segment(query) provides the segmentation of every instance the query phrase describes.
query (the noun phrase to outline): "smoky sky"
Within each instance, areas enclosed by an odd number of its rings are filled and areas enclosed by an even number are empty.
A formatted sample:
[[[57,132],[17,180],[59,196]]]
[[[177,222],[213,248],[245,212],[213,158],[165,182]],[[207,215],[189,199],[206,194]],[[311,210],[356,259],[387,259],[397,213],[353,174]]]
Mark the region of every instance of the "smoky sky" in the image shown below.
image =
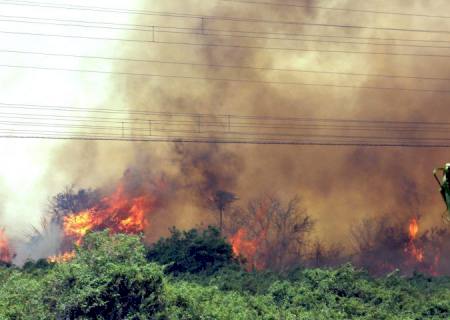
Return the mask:
[[[431,170],[450,159],[448,149],[434,149],[331,146],[228,145],[102,142],[71,142],[64,145],[59,153],[54,155],[54,171],[61,171],[77,184],[96,188],[116,182],[129,167],[140,168],[165,175],[187,189],[173,198],[163,217],[157,218],[150,231],[159,234],[172,224],[187,227],[212,221],[207,207],[201,205],[201,199],[214,189],[228,189],[239,196],[241,204],[265,193],[276,193],[286,200],[299,194],[316,222],[318,235],[331,242],[347,243],[351,225],[365,218],[390,212],[400,216],[420,216],[425,226],[440,224],[440,214],[444,209]],[[263,39],[247,33],[248,37],[229,37],[224,34],[197,35],[156,32],[158,42],[153,44],[127,42],[119,43],[111,53],[121,57],[188,62],[212,65],[249,66],[266,68],[303,69],[366,74],[401,75],[409,78],[340,75],[164,64],[119,62],[112,67],[116,72],[141,72],[210,78],[248,79],[267,82],[288,81],[311,83],[328,83],[358,87],[412,88],[442,90],[448,86],[448,81],[418,80],[413,77],[432,77],[447,78],[450,74],[450,58],[425,56],[429,54],[450,54],[450,49],[420,48],[400,44],[425,44],[421,42],[369,39],[421,39],[450,41],[448,34],[383,30],[378,28],[446,30],[450,27],[446,19],[342,11],[320,10],[316,6],[325,6],[322,2],[306,1],[304,7],[257,5],[229,2],[192,1],[153,5],[143,1],[137,9],[187,13],[201,15],[302,23],[306,24],[257,22],[182,18],[135,15],[131,23],[203,30],[228,30],[277,34],[336,35],[344,38],[322,38],[322,42],[305,41],[316,37],[296,36],[296,40]],[[443,93],[255,83],[140,77],[111,76],[105,105],[118,105],[127,110],[294,117],[379,120],[386,121],[448,121],[449,95]],[[326,7],[374,9],[397,12],[425,12],[439,16],[446,7],[445,1],[401,1],[394,4],[387,1],[369,2],[365,8],[355,0],[326,2]],[[309,24],[320,24],[373,26],[379,29],[323,27]],[[151,35],[141,31],[128,31],[124,35],[130,39],[145,39]],[[330,40],[345,42],[345,37],[364,38],[359,44],[337,43]],[[317,50],[373,52],[370,54],[323,52]],[[276,47],[307,49],[311,51],[271,49]],[[179,43],[196,43],[195,47]],[[275,5],[284,2],[272,0]],[[408,55],[417,53],[424,56]]]

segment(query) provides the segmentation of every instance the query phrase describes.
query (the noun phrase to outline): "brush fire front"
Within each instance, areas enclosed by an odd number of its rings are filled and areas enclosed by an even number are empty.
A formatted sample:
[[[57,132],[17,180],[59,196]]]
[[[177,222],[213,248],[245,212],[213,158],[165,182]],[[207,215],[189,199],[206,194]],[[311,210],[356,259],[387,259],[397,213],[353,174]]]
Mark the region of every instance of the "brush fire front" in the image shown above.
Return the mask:
[[[374,274],[384,274],[398,269],[407,274],[417,271],[432,275],[445,274],[448,261],[442,257],[449,235],[444,229],[434,233],[428,230],[421,230],[417,216],[394,228],[383,222],[379,223],[380,228],[365,228],[354,238],[358,241],[372,234],[372,239],[367,246],[361,246],[360,250],[347,255],[342,254],[342,248],[329,249],[325,246],[321,246],[320,252],[315,252],[309,237],[315,225],[298,197],[285,204],[276,197],[263,196],[260,200],[251,201],[246,209],[231,204],[222,211],[224,217],[222,234],[230,244],[235,257],[242,257],[248,270],[258,270],[267,269],[280,271],[299,266],[323,266],[317,261],[325,261],[323,265],[337,265],[349,261],[368,270]],[[124,176],[109,194],[89,198],[85,192],[74,193],[61,199],[78,199],[78,204],[70,207],[78,208],[77,212],[66,211],[56,219],[63,236],[59,244],[59,254],[45,256],[49,262],[62,263],[75,258],[75,246],[80,245],[88,232],[108,229],[111,234],[123,233],[128,234],[144,233],[148,236],[154,232],[160,232],[158,224],[158,215],[167,212],[167,208],[174,197],[166,197],[175,191],[167,187],[170,183],[161,181],[130,183],[130,177]],[[14,251],[4,231],[0,228],[0,261],[10,263],[14,257]],[[211,217],[217,217],[217,212],[210,208],[203,208],[210,211]]]

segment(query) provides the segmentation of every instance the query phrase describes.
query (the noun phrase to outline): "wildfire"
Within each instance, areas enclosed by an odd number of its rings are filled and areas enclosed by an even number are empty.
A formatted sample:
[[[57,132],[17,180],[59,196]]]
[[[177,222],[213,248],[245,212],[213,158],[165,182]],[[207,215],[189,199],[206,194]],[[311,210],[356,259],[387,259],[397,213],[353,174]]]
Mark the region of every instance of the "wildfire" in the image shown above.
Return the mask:
[[[416,237],[418,233],[419,229],[418,222],[416,218],[412,218],[409,224],[409,235],[411,240],[414,240]]]
[[[53,263],[62,263],[67,262],[71,260],[75,257],[75,253],[74,251],[70,251],[59,255],[51,256],[47,258],[47,261]]]
[[[148,223],[145,217],[148,212],[152,211],[155,203],[155,198],[149,194],[143,196],[133,197],[127,195],[122,184],[119,185],[115,192],[110,197],[104,197],[99,204],[92,208],[64,217],[63,226],[65,235],[75,241],[75,243],[80,244],[83,238],[88,231],[102,230],[107,228],[113,233],[123,232],[132,234],[142,232],[147,227]]]
[[[256,224],[250,235],[246,228],[239,228],[237,232],[228,238],[232,246],[233,252],[236,256],[243,256],[247,261],[247,265],[249,269],[254,268],[258,270],[264,269],[266,265],[263,258],[266,248],[265,246],[270,220],[267,219],[268,213],[267,213],[270,207],[270,201],[266,200],[259,204],[260,205],[254,209],[254,217]]]
[[[4,232],[4,229],[0,229],[0,261],[3,262],[9,262],[12,260],[12,256],[8,240]]]
[[[424,253],[423,249],[417,247],[415,243],[416,238],[419,231],[419,227],[418,222],[416,218],[412,218],[409,223],[409,239],[408,248],[404,251],[408,252],[414,257],[417,262],[423,262],[424,260]]]
[[[255,240],[248,240],[247,237],[247,231],[241,227],[236,234],[230,237],[230,243],[231,243],[234,254],[237,256],[241,255],[247,258],[253,258],[255,255],[257,247],[257,244]]]

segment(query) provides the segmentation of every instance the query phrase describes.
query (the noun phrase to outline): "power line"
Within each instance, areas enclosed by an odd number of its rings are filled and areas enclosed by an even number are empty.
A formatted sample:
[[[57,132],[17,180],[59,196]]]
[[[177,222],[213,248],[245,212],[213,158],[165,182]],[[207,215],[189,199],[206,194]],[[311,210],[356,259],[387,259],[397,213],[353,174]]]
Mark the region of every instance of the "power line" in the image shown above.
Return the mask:
[[[412,137],[398,136],[394,137],[390,136],[362,136],[335,134],[311,134],[307,133],[269,132],[252,132],[224,130],[201,130],[200,132],[194,129],[188,130],[189,129],[174,128],[168,129],[160,128],[153,130],[153,134],[137,134],[134,132],[141,132],[148,133],[148,128],[132,128],[117,126],[98,126],[74,124],[60,124],[44,123],[26,122],[0,121],[0,125],[13,126],[25,126],[51,128],[61,128],[67,130],[76,129],[110,130],[119,132],[120,133],[102,132],[101,133],[95,132],[81,132],[81,134],[93,135],[102,134],[109,136],[125,137],[125,136],[138,138],[151,136],[156,132],[161,132],[169,134],[176,134],[200,136],[206,135],[209,136],[219,135],[224,136],[235,136],[244,139],[250,137],[254,137],[260,139],[292,139],[296,138],[321,139],[336,139],[342,141],[362,140],[369,141],[399,141],[403,140],[408,141],[430,142],[445,141],[450,142],[450,137]],[[133,134],[124,133],[132,130]],[[54,131],[63,134],[64,132]]]
[[[144,127],[132,127],[128,118],[126,127],[123,120],[115,119],[111,122],[117,125],[101,125],[111,119],[97,120],[80,124],[77,117],[71,118],[77,123],[67,123],[68,119],[64,119],[65,123],[41,122],[45,121],[55,121],[54,117],[59,115],[43,115],[31,117],[27,117],[23,114],[17,114],[24,116],[24,121],[18,121],[12,116],[12,121],[4,118],[0,122],[0,136],[5,137],[34,137],[62,139],[77,139],[127,141],[152,141],[162,139],[173,142],[189,141],[194,142],[208,141],[216,143],[286,144],[351,145],[366,145],[434,147],[439,146],[446,146],[445,141],[450,141],[450,137],[424,137],[397,135],[398,136],[386,135],[389,129],[408,129],[389,127],[393,124],[410,124],[419,122],[364,120],[327,119],[295,118],[283,118],[227,115],[228,121],[233,120],[227,124],[223,122],[199,122],[197,127],[197,121],[183,121],[180,126],[179,119],[174,122],[177,127],[168,128],[173,119],[168,118],[163,121],[154,121],[154,125],[160,123],[162,127],[153,127],[149,129]],[[288,131],[260,131],[267,128],[267,123],[253,123],[248,126],[240,122],[234,122],[240,118],[249,119],[247,118],[274,119],[278,121],[282,119],[297,120],[345,122],[347,121],[376,124],[380,122],[390,124],[385,127],[372,128],[368,126],[360,128],[366,131],[374,129],[383,135],[362,135],[310,133],[309,129],[332,129],[344,133],[343,128],[312,125],[307,127],[292,126],[289,122],[282,130],[296,129],[296,132]],[[179,116],[186,117],[187,115],[201,119],[205,116],[217,118],[221,115],[171,113],[172,116]],[[95,113],[110,111],[114,113],[115,109],[90,110]],[[443,125],[439,122],[420,122],[423,125]],[[90,130],[90,132],[63,132],[69,130],[78,130],[80,129]],[[244,131],[240,129],[249,127],[259,130],[255,132]],[[63,111],[80,111],[86,108],[68,108]],[[42,127],[42,130],[34,130],[24,129],[24,127]],[[423,132],[428,133],[435,133],[438,128],[432,128]],[[157,114],[167,116],[167,113],[150,112],[149,114]],[[14,104],[1,104],[9,108],[14,107]],[[49,130],[49,128],[57,128],[64,131]],[[346,130],[356,129],[347,125]],[[410,127],[411,131],[416,133],[414,127]],[[277,127],[268,127],[272,129],[277,129]],[[398,141],[405,141],[405,143],[398,143]],[[186,124],[191,126],[183,128]],[[20,129],[14,128],[21,125]],[[145,121],[147,119],[136,119]],[[450,128],[447,127],[446,134]],[[126,113],[122,109],[121,113]]]
[[[174,61],[170,61],[155,59],[125,58],[117,57],[110,57],[91,55],[65,54],[61,53],[41,52],[21,50],[6,50],[0,49],[0,53],[30,54],[31,55],[56,56],[62,57],[81,58],[118,61],[151,63],[175,65],[183,65],[197,67],[219,68],[252,70],[265,71],[294,72],[302,73],[327,74],[353,76],[366,76],[386,78],[414,79],[423,80],[429,80],[450,81],[450,78],[428,77],[394,75],[378,74],[356,73],[350,73],[329,71],[325,71],[302,69],[278,68],[251,66],[228,65],[218,64],[197,63],[193,62]]]
[[[361,89],[374,90],[381,90],[405,92],[422,92],[446,94],[450,93],[450,90],[407,88],[381,87],[373,86],[365,86],[343,85],[334,84],[314,83],[282,81],[268,81],[262,80],[240,79],[227,78],[207,77],[186,76],[143,73],[120,72],[82,69],[58,68],[38,66],[33,66],[0,64],[0,67],[5,68],[32,69],[36,70],[49,71],[79,72],[83,73],[110,74],[126,76],[155,77],[154,78],[180,79],[187,80],[203,80],[207,81],[230,82],[257,84],[289,85],[298,86],[324,87],[333,88]]]
[[[243,140],[236,138],[227,140],[223,139],[218,139],[206,138],[202,139],[185,137],[159,137],[137,138],[123,137],[125,138],[115,137],[87,136],[77,135],[79,136],[69,135],[65,136],[59,135],[45,135],[37,133],[33,135],[25,135],[20,132],[7,132],[0,135],[0,139],[28,139],[51,140],[105,141],[128,142],[156,142],[179,143],[194,143],[217,144],[234,144],[263,145],[280,145],[325,146],[336,146],[341,147],[345,146],[352,147],[381,147],[404,148],[449,148],[450,144],[421,144],[405,143],[401,144],[397,143],[375,143],[360,141],[362,142],[328,142],[306,141],[298,141],[257,140]]]
[[[202,130],[192,129],[171,128],[171,129],[158,128],[151,131],[161,132],[183,134],[194,134],[219,135],[243,137],[250,136],[262,137],[299,138],[326,139],[342,139],[344,140],[353,139],[380,140],[385,141],[393,140],[397,141],[401,140],[414,141],[430,141],[434,142],[439,141],[450,141],[450,137],[434,137],[388,136],[347,135],[337,134],[321,134],[317,133],[313,134],[302,132],[295,133],[289,132],[256,132],[223,130],[215,130],[200,128]],[[106,126],[79,124],[62,124],[35,122],[11,121],[0,121],[0,125],[13,126],[25,126],[51,128],[76,129],[113,130],[121,132],[130,131],[147,133],[145,134],[137,134],[137,136],[148,136],[153,134],[147,134],[150,129],[143,127],[136,128],[117,126]],[[120,136],[124,136],[125,133],[120,134],[108,133],[107,134]]]
[[[240,29],[229,30],[210,28],[201,28],[175,27],[159,26],[155,24],[131,24],[78,20],[47,18],[40,18],[25,16],[0,15],[0,17],[7,18],[1,21],[9,22],[32,23],[53,25],[72,26],[90,28],[96,28],[116,30],[141,31],[146,32],[152,32],[154,27],[161,29],[160,32],[164,29],[181,30],[189,30],[193,32],[185,32],[189,34],[217,35],[205,32],[226,32],[233,33],[256,34],[294,36],[302,36],[324,38],[338,38],[347,39],[370,40],[399,41],[411,42],[450,43],[450,41],[442,40],[420,39],[389,38],[381,37],[360,37],[344,35],[307,34],[303,33],[295,33],[275,32],[239,30]],[[254,36],[251,38],[272,39],[281,40],[284,38],[275,38]],[[44,20],[48,22],[38,21],[13,20],[15,19]],[[89,25],[84,25],[74,24],[75,23],[83,23]],[[234,37],[239,37],[236,35],[228,35]],[[291,40],[302,40],[297,38]],[[421,46],[424,47],[434,47],[432,46]],[[442,47],[436,46],[437,49]],[[202,33],[198,33],[200,29]],[[383,44],[387,46],[391,44]],[[414,46],[412,45],[404,45],[407,46]]]
[[[383,11],[373,10],[369,10],[349,8],[343,8],[329,7],[310,5],[306,5],[286,3],[277,3],[262,1],[235,0],[218,0],[224,2],[231,2],[247,4],[252,4],[274,6],[287,7],[302,8],[324,10],[328,10],[346,12],[367,13],[376,14],[391,15],[410,16],[415,17],[436,18],[449,19],[450,16],[433,15],[412,13],[396,12]]]
[[[333,53],[348,53],[353,54],[376,55],[406,56],[417,57],[427,57],[446,58],[450,58],[450,55],[417,53],[405,53],[383,52],[364,51],[342,50],[328,50],[318,49],[296,48],[280,47],[241,45],[211,43],[186,42],[162,41],[157,39],[151,40],[139,40],[143,42],[159,44],[175,45],[196,46],[218,48],[254,49],[265,50],[292,51],[310,52]],[[113,38],[67,35],[53,34],[35,33],[31,33],[0,31],[0,33],[31,35],[32,36],[45,36],[67,38],[77,38],[99,40],[130,41],[135,41],[133,40],[128,40]]]
[[[423,48],[440,49],[450,49],[450,46],[423,45],[409,44],[382,43],[368,42],[341,41],[331,40],[310,39],[292,38],[287,38],[265,37],[260,36],[238,35],[228,34],[208,33],[210,29],[204,29],[203,32],[193,32],[173,31],[161,29],[156,31],[159,33],[181,34],[194,35],[198,35],[206,37],[213,36],[228,37],[237,38],[258,39],[271,40],[294,41],[310,42],[331,44],[356,45],[386,46],[395,47]],[[179,28],[172,28],[175,29],[181,29]]]
[[[51,122],[52,125],[63,127],[70,126],[73,122],[89,124],[89,128],[104,129],[122,129],[125,123],[127,130],[148,131],[147,124],[155,125],[174,126],[190,126],[212,128],[227,128],[229,131],[231,128],[248,129],[268,129],[301,130],[321,130],[374,132],[381,131],[381,132],[412,133],[422,132],[429,133],[450,133],[450,127],[440,127],[420,126],[416,124],[407,126],[370,124],[371,125],[349,124],[315,124],[315,120],[301,124],[294,124],[290,122],[285,123],[275,122],[243,122],[232,116],[228,116],[228,121],[207,120],[203,119],[199,122],[194,116],[193,119],[178,120],[159,118],[126,118],[124,119],[103,117],[81,116],[53,114],[38,114],[20,113],[0,112],[1,119],[0,123],[7,124],[29,124],[34,127],[37,124],[42,125],[44,121]],[[32,122],[16,122],[19,120],[34,121]],[[139,127],[131,126],[136,123],[141,125]],[[108,124],[108,126],[103,126],[103,124]],[[117,126],[110,125],[115,123]]]
[[[377,38],[371,37],[367,38],[363,37],[337,36],[333,35],[297,34],[289,34],[265,32],[260,32],[237,30],[231,30],[203,28],[200,30],[197,28],[175,27],[168,27],[156,25],[143,25],[127,24],[103,23],[80,20],[66,20],[58,19],[38,18],[22,16],[14,16],[0,15],[2,17],[7,19],[0,19],[0,21],[7,22],[34,24],[39,24],[88,28],[134,31],[151,32],[178,34],[198,35],[203,36],[217,36],[239,38],[275,40],[292,41],[297,41],[325,43],[352,44],[359,45],[391,46],[421,48],[444,49],[449,49],[450,46],[422,45],[412,44],[381,43],[327,40],[313,39],[269,37],[257,36],[248,34],[257,34],[295,36],[302,36],[328,38],[342,38],[366,40],[404,41],[425,42],[437,42],[450,43],[449,41],[428,40],[422,39],[418,40],[408,39]],[[15,20],[16,19],[21,19],[48,20],[46,21],[37,21]],[[145,42],[150,41],[137,39],[128,41]],[[126,28],[122,27],[111,27],[111,25],[127,26]],[[214,32],[228,32],[228,34],[218,33]],[[75,23],[67,23],[63,21],[73,22]],[[49,21],[58,21],[56,22],[47,22]],[[83,24],[75,24],[77,23],[85,23]],[[245,32],[248,35],[243,35]]]
[[[450,122],[440,121],[404,121],[384,120],[374,119],[320,118],[294,117],[282,117],[251,115],[223,114],[199,113],[173,112],[162,112],[150,111],[133,107],[132,110],[116,107],[78,107],[63,105],[53,105],[18,103],[9,103],[0,101],[0,106],[15,109],[37,110],[41,111],[43,110],[69,112],[96,113],[117,114],[121,115],[146,116],[181,117],[220,118],[227,120],[230,117],[234,119],[269,121],[282,121],[305,122],[309,122],[313,121],[317,122],[336,123],[350,123],[373,124],[399,125],[403,125],[446,126],[450,126]]]
[[[201,130],[173,129],[158,128],[152,132],[165,132],[169,134],[190,134],[196,137],[200,137],[220,134],[221,135],[230,135],[239,137],[239,139],[244,139],[248,136],[253,136],[262,139],[267,139],[267,137],[280,137],[284,138],[289,137],[320,139],[340,139],[345,141],[350,140],[358,140],[365,139],[368,141],[372,140],[376,141],[381,140],[396,140],[419,141],[450,141],[450,137],[435,137],[431,138],[409,137],[400,136],[396,137],[388,136],[367,136],[319,134],[271,132],[261,132],[233,131]],[[155,135],[155,133],[149,134],[125,134],[124,132],[129,132],[132,128],[117,126],[101,126],[56,124],[48,123],[3,121],[0,123],[7,126],[14,126],[23,125],[34,127],[54,128],[71,129],[88,129],[124,131],[122,133],[101,133],[110,136],[124,137],[126,136],[137,137],[146,137]],[[68,132],[54,131],[49,131],[7,128],[0,128],[0,130],[15,130],[27,132],[56,133],[62,134]],[[147,128],[133,128],[135,132],[140,131],[148,132]],[[100,133],[94,132],[75,132],[77,133],[90,135],[93,134],[97,135]],[[67,133],[73,134],[72,131]]]
[[[70,10],[79,10],[99,12],[105,12],[120,13],[133,14],[168,17],[173,17],[197,19],[215,20],[239,22],[276,24],[312,26],[319,27],[327,27],[347,29],[372,30],[394,31],[411,32],[436,33],[441,33],[448,34],[450,31],[446,30],[411,29],[403,28],[397,28],[379,27],[355,25],[333,24],[300,22],[296,21],[287,21],[263,19],[244,18],[225,16],[221,16],[203,15],[183,13],[171,12],[162,12],[146,10],[135,10],[119,9],[104,7],[96,7],[72,5],[59,5],[52,3],[38,3],[26,1],[6,1],[2,0],[0,3],[21,6],[56,8]]]

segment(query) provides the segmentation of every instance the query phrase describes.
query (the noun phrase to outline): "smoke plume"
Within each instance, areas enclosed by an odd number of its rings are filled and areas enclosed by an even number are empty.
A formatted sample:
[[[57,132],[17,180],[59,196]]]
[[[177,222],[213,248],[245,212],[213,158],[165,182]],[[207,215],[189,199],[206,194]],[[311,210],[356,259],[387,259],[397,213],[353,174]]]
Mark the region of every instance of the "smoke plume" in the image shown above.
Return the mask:
[[[162,25],[166,27],[191,28],[204,35],[156,32],[157,43],[122,42],[112,46],[111,52],[118,56],[146,59],[190,62],[194,65],[176,65],[156,63],[119,62],[113,66],[113,71],[122,72],[160,74],[209,79],[213,78],[246,79],[250,82],[240,82],[175,78],[111,76],[109,86],[109,97],[103,105],[121,106],[131,113],[136,111],[220,114],[392,121],[448,121],[449,94],[436,92],[368,89],[369,87],[444,90],[448,81],[414,79],[418,77],[447,78],[450,74],[449,58],[429,56],[450,54],[450,50],[397,45],[423,43],[397,40],[376,40],[376,38],[418,40],[422,39],[449,41],[447,34],[385,30],[381,28],[441,30],[445,28],[447,21],[437,18],[344,11],[319,10],[317,1],[302,2],[302,7],[283,6],[286,2],[272,0],[273,5],[260,5],[223,1],[197,1],[151,4],[142,1],[136,9],[184,13],[203,16],[242,17],[245,21],[134,15],[131,23],[138,25]],[[207,203],[217,190],[227,190],[238,195],[242,203],[266,193],[276,193],[286,200],[298,193],[316,222],[317,237],[329,243],[349,244],[351,226],[365,218],[381,216],[388,211],[406,221],[413,216],[420,217],[424,227],[441,224],[440,215],[444,208],[431,173],[433,168],[450,159],[447,149],[432,149],[381,147],[218,144],[96,142],[67,142],[54,157],[51,172],[63,172],[67,180],[81,187],[106,188],[117,182],[126,170],[135,170],[134,180],[146,179],[145,172],[168,182],[170,191],[165,196],[165,206],[159,210],[147,232],[150,241],[164,234],[170,225],[185,228],[216,221]],[[427,12],[438,15],[446,2],[415,0],[393,4],[388,1],[376,1],[377,7],[394,12]],[[360,5],[357,1],[327,1],[327,7],[354,9]],[[297,69],[360,74],[356,75],[329,74],[291,71],[277,71],[272,69]],[[128,39],[149,39],[149,32],[131,30],[125,34]],[[283,85],[275,82],[324,83],[353,87],[336,87],[305,85]],[[229,37],[226,32],[214,32],[210,30],[247,31],[244,37]],[[341,28],[322,26],[317,24],[371,26],[378,28]],[[291,40],[269,39],[257,36],[253,31]],[[321,38],[299,35],[331,35],[337,35],[343,38]],[[408,76],[408,78],[373,76],[367,74]],[[256,68],[225,68],[220,66],[251,66]],[[313,131],[317,134],[328,134],[327,129]],[[288,33],[294,36],[275,36]]]

